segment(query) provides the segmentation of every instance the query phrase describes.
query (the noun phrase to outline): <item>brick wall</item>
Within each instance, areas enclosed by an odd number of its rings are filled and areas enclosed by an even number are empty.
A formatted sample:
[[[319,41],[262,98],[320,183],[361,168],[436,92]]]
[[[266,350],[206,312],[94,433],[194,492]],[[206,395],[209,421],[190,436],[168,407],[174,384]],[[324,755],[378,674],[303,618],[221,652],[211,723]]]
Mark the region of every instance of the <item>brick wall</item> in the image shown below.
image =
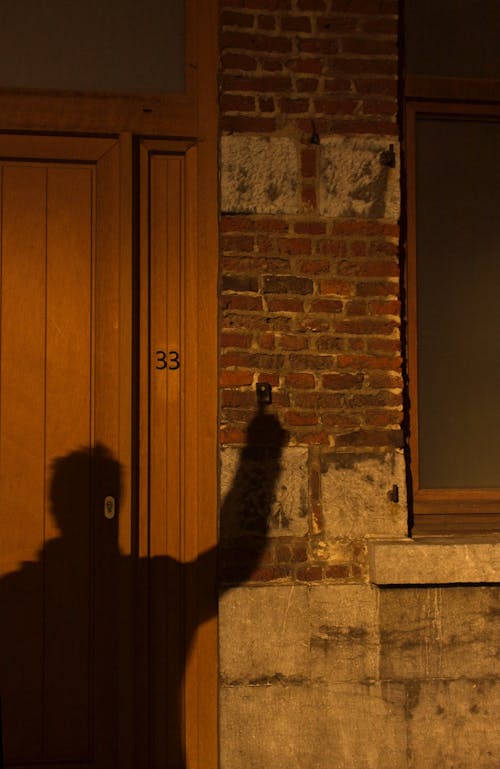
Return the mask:
[[[245,444],[245,431],[256,409],[255,383],[265,380],[273,385],[273,411],[289,434],[289,446],[308,449],[294,454],[306,468],[307,526],[272,532],[252,576],[253,580],[358,580],[366,574],[365,549],[358,534],[343,548],[341,562],[323,545],[325,529],[320,477],[337,453],[380,455],[380,462],[402,445],[400,425],[402,417],[398,240],[399,184],[397,133],[397,2],[386,0],[238,0],[221,6],[221,319],[221,444],[227,448]],[[239,579],[234,562],[241,559],[241,548],[226,553],[226,579]],[[222,452],[233,463],[237,453]],[[385,484],[391,489],[394,478],[389,475]],[[297,491],[287,503],[296,504]]]
[[[405,471],[401,432],[402,408],[399,225],[400,178],[397,112],[397,3],[390,0],[235,0],[221,4],[220,140],[221,324],[220,384],[222,593],[220,604],[220,769],[473,769],[491,769],[499,746],[491,726],[497,706],[497,590],[492,587],[422,585],[380,588],[373,583],[367,555],[376,538],[421,548],[408,540]],[[273,403],[259,415],[254,386],[263,380],[273,385]],[[401,581],[412,578],[410,562],[402,558]],[[434,545],[427,545],[426,558],[435,559]]]

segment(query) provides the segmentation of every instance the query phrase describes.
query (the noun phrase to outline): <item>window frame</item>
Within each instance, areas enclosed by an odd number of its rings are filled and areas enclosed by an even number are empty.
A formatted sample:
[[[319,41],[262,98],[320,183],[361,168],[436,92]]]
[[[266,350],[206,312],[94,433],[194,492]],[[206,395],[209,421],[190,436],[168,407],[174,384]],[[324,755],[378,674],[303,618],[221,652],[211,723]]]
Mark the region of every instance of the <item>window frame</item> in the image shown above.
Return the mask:
[[[500,482],[498,488],[426,488],[421,485],[419,474],[418,350],[417,303],[417,246],[416,201],[416,118],[427,117],[450,119],[500,119],[499,81],[478,81],[414,76],[406,79],[405,86],[404,136],[406,206],[406,271],[405,280],[406,302],[406,342],[407,394],[409,403],[407,444],[409,453],[410,506],[410,523],[412,534],[461,533],[473,533],[493,531],[500,529]]]

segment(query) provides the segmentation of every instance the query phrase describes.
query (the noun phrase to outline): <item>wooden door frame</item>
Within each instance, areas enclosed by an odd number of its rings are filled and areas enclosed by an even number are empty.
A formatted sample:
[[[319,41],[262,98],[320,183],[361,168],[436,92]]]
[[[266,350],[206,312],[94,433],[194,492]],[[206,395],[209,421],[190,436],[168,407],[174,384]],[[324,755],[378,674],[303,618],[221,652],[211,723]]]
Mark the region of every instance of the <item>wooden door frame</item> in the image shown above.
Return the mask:
[[[195,226],[193,238],[197,268],[191,271],[190,286],[196,315],[191,319],[193,331],[190,335],[191,355],[199,380],[194,397],[196,418],[189,423],[191,453],[194,458],[190,503],[197,516],[189,553],[209,551],[217,545],[217,471],[218,271],[217,120],[218,5],[216,0],[186,0],[186,89],[183,95],[104,95],[0,90],[0,133],[60,134],[63,143],[65,135],[120,136],[122,158],[120,231],[121,235],[120,312],[122,372],[119,399],[123,425],[131,425],[132,385],[136,372],[132,370],[131,343],[133,290],[132,213],[133,182],[131,161],[133,154],[134,137],[173,140],[184,146],[189,143],[196,147],[196,160],[189,173],[195,181],[193,194],[187,203]],[[217,720],[217,639],[215,573],[204,575],[198,599],[202,605],[199,613],[211,618],[198,627],[195,644],[188,663],[187,676],[193,682],[188,709],[189,769],[216,769],[218,761]],[[126,469],[131,467],[134,450],[132,430],[127,428],[120,436],[120,460]],[[131,735],[125,734],[123,766],[131,766]],[[121,544],[125,553],[132,544],[122,528]],[[131,696],[129,684],[123,683],[123,698]],[[134,496],[124,504],[134,507]]]

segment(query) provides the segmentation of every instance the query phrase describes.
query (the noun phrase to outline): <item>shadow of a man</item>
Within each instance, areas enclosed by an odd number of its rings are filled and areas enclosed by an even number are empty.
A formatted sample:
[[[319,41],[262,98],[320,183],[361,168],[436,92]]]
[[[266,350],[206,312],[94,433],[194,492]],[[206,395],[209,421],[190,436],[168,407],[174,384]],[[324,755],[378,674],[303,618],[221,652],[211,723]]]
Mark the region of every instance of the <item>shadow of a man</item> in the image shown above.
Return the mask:
[[[168,767],[184,769],[182,695],[185,666],[197,626],[213,616],[215,600],[199,604],[195,622],[185,620],[186,585],[194,585],[201,575],[217,573],[219,546],[201,553],[196,560],[182,563],[165,555],[133,561],[119,552],[117,537],[117,515],[111,519],[95,512],[96,502],[110,496],[120,502],[121,466],[104,445],[77,450],[53,461],[50,491],[51,513],[60,535],[48,539],[35,560],[24,562],[21,568],[0,578],[2,629],[0,636],[0,687],[3,709],[3,739],[6,767],[21,762],[70,760],[89,752],[88,712],[92,712],[90,677],[96,673],[92,660],[110,641],[102,662],[95,662],[104,689],[116,687],[116,664],[111,614],[106,617],[106,603],[99,604],[98,587],[103,584],[111,602],[117,596],[120,573],[127,569],[135,575],[137,582],[155,593],[154,606],[161,608],[159,621],[170,625],[160,637],[169,647],[159,651],[165,668],[152,686],[167,705],[167,722],[160,738],[168,755]],[[281,455],[288,436],[275,416],[260,409],[248,425],[246,438],[232,482],[221,508],[221,531],[237,533],[253,542],[238,567],[233,587],[246,581],[258,565],[266,540],[281,464]],[[94,717],[98,718],[100,703],[94,704]],[[57,713],[65,715],[62,725]],[[103,714],[109,703],[102,703]]]

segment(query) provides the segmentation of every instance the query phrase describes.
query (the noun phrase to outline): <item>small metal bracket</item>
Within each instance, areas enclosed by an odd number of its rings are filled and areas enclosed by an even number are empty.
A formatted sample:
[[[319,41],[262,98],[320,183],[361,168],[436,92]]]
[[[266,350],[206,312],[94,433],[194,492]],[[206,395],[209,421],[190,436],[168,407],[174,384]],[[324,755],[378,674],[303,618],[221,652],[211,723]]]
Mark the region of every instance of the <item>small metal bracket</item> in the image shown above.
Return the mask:
[[[270,383],[266,382],[260,382],[256,384],[256,392],[257,400],[258,404],[263,405],[272,403],[272,388]]]

